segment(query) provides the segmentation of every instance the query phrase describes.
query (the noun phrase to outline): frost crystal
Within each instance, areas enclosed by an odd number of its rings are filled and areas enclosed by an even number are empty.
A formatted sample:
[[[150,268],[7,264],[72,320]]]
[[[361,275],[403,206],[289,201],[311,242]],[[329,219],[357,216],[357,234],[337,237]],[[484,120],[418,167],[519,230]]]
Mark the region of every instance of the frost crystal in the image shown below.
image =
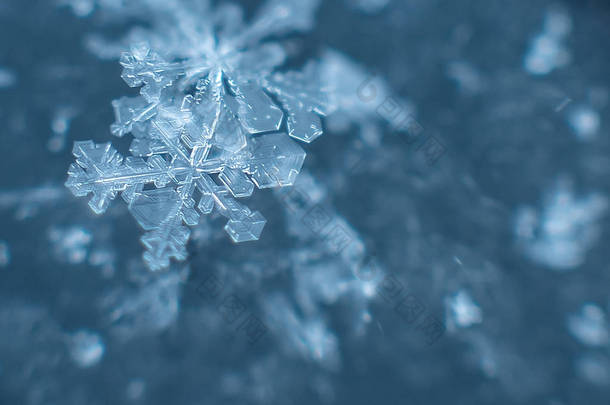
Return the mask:
[[[89,204],[94,213],[103,213],[119,192],[137,221],[147,233],[141,239],[146,248],[144,259],[150,269],[168,268],[170,257],[182,261],[187,255],[185,246],[190,236],[189,226],[197,225],[200,215],[216,210],[228,220],[225,230],[235,242],[258,240],[266,221],[262,215],[238,203],[235,199],[251,196],[255,185],[259,188],[291,186],[304,163],[305,152],[292,138],[309,143],[322,134],[321,116],[326,110],[325,92],[316,85],[317,68],[310,64],[301,72],[277,72],[277,68],[284,63],[286,55],[282,47],[273,42],[261,41],[285,32],[309,27],[317,1],[283,1],[269,0],[249,25],[243,24],[240,9],[228,5],[213,10],[206,2],[171,1],[154,3],[166,18],[155,22],[152,30],[138,32],[139,42],[121,55],[122,77],[130,87],[140,87],[140,97],[123,97],[112,102],[117,120],[110,129],[114,136],[134,135],[130,148],[131,156],[124,157],[109,143],[96,144],[91,141],[76,142],[73,151],[77,163],[70,165],[66,186],[77,196],[93,195]]]

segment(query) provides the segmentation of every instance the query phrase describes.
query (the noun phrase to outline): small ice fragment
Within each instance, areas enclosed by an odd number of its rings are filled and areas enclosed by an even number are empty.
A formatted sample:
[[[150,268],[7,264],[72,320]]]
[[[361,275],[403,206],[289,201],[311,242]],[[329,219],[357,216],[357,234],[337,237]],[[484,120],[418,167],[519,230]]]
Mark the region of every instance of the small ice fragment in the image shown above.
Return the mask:
[[[447,300],[448,318],[448,324],[461,328],[465,328],[482,322],[482,312],[479,306],[475,303],[467,292],[463,290],[461,290]]]
[[[49,232],[49,238],[54,248],[55,254],[57,258],[71,264],[78,264],[84,262],[88,254],[88,249],[92,239],[91,233],[87,230],[83,228],[74,226],[64,229],[54,227]]]
[[[86,368],[93,366],[101,360],[105,350],[105,346],[101,337],[97,333],[85,330],[80,330],[69,337],[69,350],[71,358],[79,367]]]
[[[590,140],[595,138],[598,133],[600,125],[600,116],[596,111],[588,107],[582,106],[573,110],[570,114],[568,120],[570,125],[580,139],[585,140]]]
[[[522,207],[518,209],[515,227],[515,233],[526,254],[534,261],[560,271],[564,271],[576,268],[584,262],[587,252],[597,241],[601,232],[600,219],[607,209],[608,201],[602,194],[596,192],[585,196],[575,196],[570,182],[562,179],[546,196],[543,209],[539,212],[531,207]]]
[[[562,42],[571,31],[572,26],[570,16],[562,10],[552,10],[546,13],[544,28],[532,41],[524,60],[524,67],[530,74],[539,75],[544,75],[549,73],[555,69],[564,66],[570,62],[571,55],[568,49],[564,47]]]

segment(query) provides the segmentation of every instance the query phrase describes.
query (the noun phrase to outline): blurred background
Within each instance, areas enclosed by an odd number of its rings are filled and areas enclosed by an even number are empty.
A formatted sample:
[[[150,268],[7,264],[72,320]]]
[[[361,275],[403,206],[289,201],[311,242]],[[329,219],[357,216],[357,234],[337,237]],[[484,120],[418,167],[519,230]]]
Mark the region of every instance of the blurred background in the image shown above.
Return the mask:
[[[295,68],[314,60],[322,65],[321,82],[333,89],[337,110],[324,118],[325,134],[309,145],[303,171],[293,189],[257,190],[247,203],[268,220],[260,241],[235,244],[224,234],[222,218],[212,214],[193,229],[187,260],[153,274],[142,264],[141,230],[119,198],[102,217],[91,213],[85,198],[76,198],[64,187],[74,140],[113,141],[108,127],[114,121],[111,100],[138,93],[123,82],[118,57],[134,27],[151,27],[153,10],[119,0],[5,0],[0,3],[0,313],[0,404],[545,404],[608,404],[610,400],[610,274],[608,266],[610,163],[610,6],[607,1],[391,0],[322,0],[309,30],[280,38]],[[314,208],[348,235],[342,242],[311,228],[306,215]],[[228,296],[240,302],[244,316],[258,321],[257,333],[228,317],[222,306]],[[257,1],[236,2],[250,18],[261,4]],[[344,246],[356,246],[363,262],[355,265]],[[411,116],[408,131],[398,127],[397,116]]]

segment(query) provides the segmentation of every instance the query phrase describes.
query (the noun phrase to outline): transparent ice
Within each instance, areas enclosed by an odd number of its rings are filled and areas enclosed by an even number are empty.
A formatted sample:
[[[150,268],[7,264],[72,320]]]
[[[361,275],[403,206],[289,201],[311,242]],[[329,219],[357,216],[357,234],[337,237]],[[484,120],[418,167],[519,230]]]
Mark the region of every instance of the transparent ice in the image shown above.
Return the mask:
[[[318,68],[310,63],[301,71],[276,71],[286,61],[286,53],[280,45],[266,40],[289,31],[304,29],[310,26],[317,1],[285,1],[268,0],[249,24],[244,23],[240,9],[229,5],[213,8],[206,2],[173,1],[140,3],[156,6],[164,17],[156,19],[151,29],[137,31],[139,41],[121,55],[122,77],[130,87],[140,87],[140,96],[122,98],[112,102],[117,120],[110,128],[114,136],[121,137],[131,133],[130,156],[124,157],[109,143],[76,142],[72,151],[77,161],[70,166],[66,186],[77,196],[92,195],[89,205],[95,213],[102,214],[119,193],[128,205],[130,212],[146,232],[141,239],[146,249],[144,260],[151,270],[167,269],[171,258],[184,261],[190,233],[188,226],[196,226],[201,215],[216,211],[228,219],[224,228],[234,242],[258,240],[266,221],[261,214],[242,205],[235,199],[249,197],[255,189],[291,186],[304,163],[305,152],[293,139],[310,143],[322,134],[321,116],[327,108],[326,93],[317,80]]]

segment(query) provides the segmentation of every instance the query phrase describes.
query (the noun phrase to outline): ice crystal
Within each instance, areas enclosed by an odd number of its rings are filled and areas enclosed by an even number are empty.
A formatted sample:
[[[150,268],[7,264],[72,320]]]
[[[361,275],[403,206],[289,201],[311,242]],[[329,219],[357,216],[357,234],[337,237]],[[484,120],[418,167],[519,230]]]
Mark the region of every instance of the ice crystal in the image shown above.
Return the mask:
[[[111,291],[107,294],[102,303],[102,307],[108,312],[107,320],[112,334],[122,340],[126,341],[136,336],[149,334],[164,330],[176,321],[180,308],[180,303],[183,281],[188,275],[188,268],[181,268],[176,271],[155,273],[148,272],[140,262],[131,269],[134,274],[130,278],[130,286]]]
[[[328,49],[321,55],[320,70],[320,78],[325,88],[329,88],[330,107],[327,123],[328,127],[331,131],[345,133],[352,135],[356,126],[358,139],[367,149],[379,147],[386,126],[403,133],[410,128],[404,124],[414,119],[415,111],[411,102],[394,93],[385,79],[381,76],[372,74],[358,63],[340,52],[332,49]],[[391,109],[385,108],[389,105],[394,105]]]
[[[282,296],[273,296],[265,303],[269,306],[266,308],[268,317],[273,328],[282,330],[282,334],[288,339],[287,345],[305,358],[310,358],[325,365],[327,368],[336,369],[340,363],[337,337],[328,327],[322,319],[315,318],[311,319],[303,319],[297,313],[292,305]]]
[[[265,298],[263,308],[266,315],[266,323],[275,334],[282,336],[282,344],[289,353],[295,353],[332,371],[341,365],[340,342],[329,319],[325,315],[327,309],[342,302],[349,302],[350,313],[346,316],[351,318],[350,326],[356,335],[364,335],[371,318],[368,307],[375,296],[375,290],[387,270],[377,263],[373,255],[367,251],[362,235],[334,208],[326,185],[304,170],[291,189],[274,190],[285,211],[288,231],[297,241],[297,246],[287,254],[293,274],[293,300],[284,295],[285,291]]]
[[[73,151],[77,163],[70,165],[66,186],[77,196],[92,195],[89,205],[95,213],[102,214],[119,192],[127,203],[131,213],[146,233],[141,239],[145,247],[144,259],[150,269],[156,270],[169,267],[170,257],[182,261],[187,255],[185,246],[190,236],[189,226],[197,225],[200,216],[216,210],[228,220],[225,229],[234,242],[258,240],[266,221],[261,214],[242,205],[235,199],[251,196],[255,186],[262,189],[292,185],[303,164],[305,152],[292,138],[309,143],[322,134],[321,116],[326,112],[325,92],[316,83],[317,68],[311,63],[301,71],[277,71],[287,58],[283,48],[276,43],[262,40],[292,30],[309,27],[316,1],[281,1],[269,0],[247,26],[242,20],[240,9],[228,6],[213,9],[205,2],[172,1],[155,3],[166,17],[155,22],[154,29],[137,31],[139,41],[121,56],[122,77],[130,87],[140,87],[140,97],[123,97],[112,102],[117,120],[110,129],[114,136],[134,135],[130,148],[131,156],[124,157],[109,143],[96,144],[91,141],[76,142]]]
[[[447,315],[448,324],[450,329],[461,328],[465,328],[482,322],[482,313],[481,309],[473,300],[466,290],[461,290],[446,299]]]

